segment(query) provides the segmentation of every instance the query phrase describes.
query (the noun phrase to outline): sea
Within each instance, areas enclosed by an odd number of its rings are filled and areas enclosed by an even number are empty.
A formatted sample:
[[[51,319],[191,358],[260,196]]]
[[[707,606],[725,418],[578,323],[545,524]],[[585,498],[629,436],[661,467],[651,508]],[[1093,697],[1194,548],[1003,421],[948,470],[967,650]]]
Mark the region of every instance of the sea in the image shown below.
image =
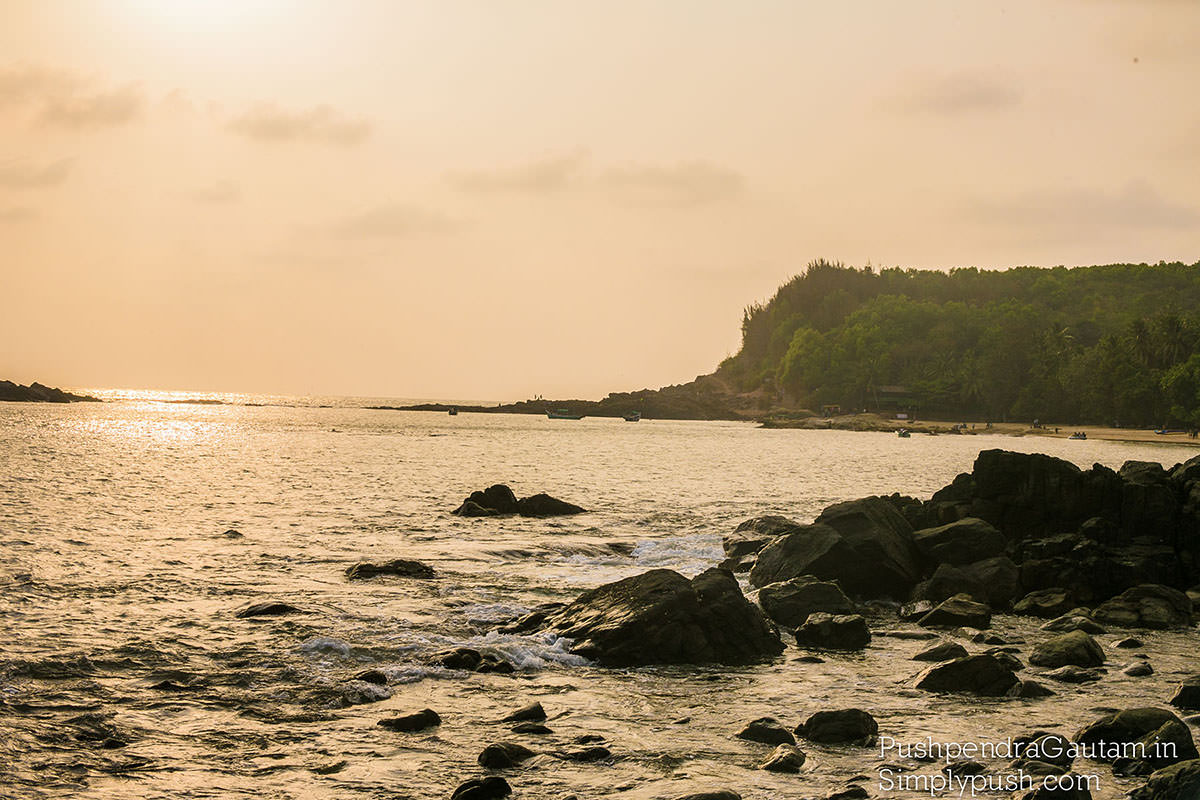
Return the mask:
[[[721,539],[746,518],[772,513],[807,522],[830,503],[894,491],[926,499],[990,448],[1049,453],[1084,466],[1148,459],[1169,466],[1196,454],[1189,447],[992,435],[898,437],[884,433],[760,429],[751,423],[586,418],[578,421],[503,414],[406,412],[365,407],[404,403],[386,398],[302,398],[111,391],[103,404],[0,404],[0,798],[449,798],[456,785],[488,773],[475,760],[485,745],[518,740],[538,755],[503,773],[516,798],[667,798],[726,788],[749,800],[820,797],[857,781],[874,797],[928,797],[928,791],[883,789],[879,770],[933,775],[944,763],[899,759],[876,748],[799,743],[808,758],[799,775],[757,769],[772,748],[733,736],[749,720],[769,715],[791,728],[819,710],[855,707],[870,711],[891,741],[980,742],[1045,730],[1068,734],[1112,708],[1163,704],[1176,683],[1194,670],[1195,632],[1139,632],[1155,674],[1128,678],[1115,649],[1100,683],[1054,686],[1054,697],[1016,701],[932,695],[911,687],[923,665],[910,657],[930,642],[882,634],[915,627],[871,620],[878,633],[866,651],[806,661],[794,642],[773,662],[747,667],[602,668],[570,653],[570,642],[552,635],[506,636],[495,629],[544,602],[569,600],[589,588],[661,566],[692,576],[722,560]],[[505,482],[520,496],[544,492],[585,507],[589,513],[556,519],[460,518],[449,513],[473,490]],[[433,654],[462,645],[496,655],[515,666],[513,674],[469,673],[430,665]],[[416,559],[434,567],[437,578],[346,579],[350,564]],[[502,717],[534,700],[543,703],[550,734],[515,734]],[[397,733],[377,726],[382,718],[429,707],[443,723],[424,733]],[[1097,774],[1096,800],[1116,800],[1141,780],[1114,777],[1106,765],[1080,762],[1075,771]],[[1033,620],[1001,615],[993,628],[1023,650],[1045,636]],[[298,606],[306,614],[245,619],[236,614],[251,603],[278,600]],[[564,759],[585,737],[600,737],[613,756],[595,764]],[[387,676],[387,687],[355,679],[370,668]],[[989,771],[1003,773],[1007,762],[984,762]],[[1099,636],[1106,646],[1128,632]]]

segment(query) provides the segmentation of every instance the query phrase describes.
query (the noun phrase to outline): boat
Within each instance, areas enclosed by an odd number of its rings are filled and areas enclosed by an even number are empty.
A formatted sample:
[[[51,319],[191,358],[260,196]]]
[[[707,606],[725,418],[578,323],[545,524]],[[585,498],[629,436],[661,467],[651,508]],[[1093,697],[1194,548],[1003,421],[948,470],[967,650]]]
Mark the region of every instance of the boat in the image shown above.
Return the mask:
[[[1086,440],[1087,436],[1086,432],[1081,431],[1077,431],[1069,435],[1067,438],[1071,440]]]
[[[911,438],[911,433],[906,429],[901,429],[897,430],[897,436],[900,438]]]
[[[458,412],[457,408],[451,406],[448,410],[448,415],[453,416],[457,416]]]
[[[575,414],[566,409],[560,409],[552,411],[547,409],[546,414],[549,419],[572,420],[581,420],[584,415],[580,414]]]
[[[641,411],[636,411],[628,413],[622,415],[625,422],[636,422],[640,421],[641,417]]]

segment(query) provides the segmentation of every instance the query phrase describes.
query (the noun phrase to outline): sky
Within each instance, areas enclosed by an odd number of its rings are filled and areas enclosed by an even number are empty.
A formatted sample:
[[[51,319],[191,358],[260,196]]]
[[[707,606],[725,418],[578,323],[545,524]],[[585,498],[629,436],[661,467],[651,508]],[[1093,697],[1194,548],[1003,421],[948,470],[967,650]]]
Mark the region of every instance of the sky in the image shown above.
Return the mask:
[[[801,2],[429,0],[2,0],[0,15],[0,378],[67,386],[507,400],[534,396],[583,397],[689,381],[738,350],[742,312],[814,260],[934,269],[1200,260],[1200,4],[1186,0],[1105,0]]]

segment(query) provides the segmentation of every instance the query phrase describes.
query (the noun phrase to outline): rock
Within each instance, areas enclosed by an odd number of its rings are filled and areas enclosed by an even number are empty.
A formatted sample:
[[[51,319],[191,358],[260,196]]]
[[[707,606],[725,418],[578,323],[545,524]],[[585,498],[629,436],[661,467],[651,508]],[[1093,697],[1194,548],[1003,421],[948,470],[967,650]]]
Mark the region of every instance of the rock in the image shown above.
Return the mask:
[[[467,500],[451,513],[458,516],[471,518],[497,516],[498,512],[492,509],[481,506],[477,503],[471,500]]]
[[[535,752],[518,743],[512,742],[499,742],[487,746],[480,754],[477,760],[480,765],[489,769],[500,769],[515,766],[534,756]]]
[[[1143,661],[1137,661],[1128,665],[1122,669],[1122,673],[1128,676],[1135,677],[1143,677],[1148,676],[1154,673],[1152,666],[1149,662]]]
[[[556,516],[574,515],[587,512],[585,508],[553,497],[543,492],[529,497],[523,498],[517,502],[517,513],[523,516],[541,518]]]
[[[956,595],[963,595],[979,602],[987,597],[987,593],[982,583],[970,576],[959,567],[944,563],[938,565],[933,574],[914,588],[912,596],[913,601],[926,600],[936,604]]]
[[[764,717],[753,720],[740,731],[735,736],[740,739],[773,745],[779,745],[783,744],[794,745],[796,741],[792,733],[785,728],[775,719],[771,717]]]
[[[810,575],[822,580],[835,580],[852,573],[859,556],[837,530],[825,525],[814,524],[802,526],[773,539],[761,550],[749,577],[751,585],[760,587],[773,583],[782,582],[805,575]],[[855,591],[859,585],[857,581],[853,585],[841,584]]]
[[[1006,693],[1006,696],[1014,698],[1031,699],[1053,696],[1056,693],[1033,680],[1021,680]]]
[[[1104,674],[1103,670],[1096,668],[1088,668],[1072,665],[1067,665],[1041,673],[1041,677],[1063,683],[1070,683],[1075,684],[1099,681]]]
[[[738,558],[758,553],[774,538],[802,527],[800,524],[781,516],[769,515],[749,519],[738,525],[733,534],[723,538],[723,550],[728,558]]]
[[[591,763],[606,760],[612,757],[612,752],[607,748],[602,745],[559,753],[559,757],[565,760],[583,763]]]
[[[1075,734],[1074,740],[1082,744],[1101,745],[1107,750],[1116,745],[1142,743],[1142,749],[1157,768],[1199,757],[1187,726],[1174,714],[1166,710],[1150,707],[1123,710],[1106,716],[1086,726]],[[1104,751],[1092,754],[1096,760],[1113,761],[1124,754],[1119,747],[1108,752]],[[1154,741],[1173,742],[1174,748],[1161,748],[1162,752],[1154,753],[1150,746]]]
[[[741,795],[734,791],[730,790],[718,790],[716,791],[695,793],[682,796],[675,798],[675,800],[742,800]]]
[[[960,775],[973,775],[982,774],[987,771],[986,767],[980,762],[968,759],[963,759],[950,762],[941,769],[942,772],[951,775],[955,774]]]
[[[757,560],[757,556],[753,554],[747,556],[726,558],[717,564],[718,568],[727,570],[736,574],[744,574],[751,571]]]
[[[1076,607],[1070,592],[1066,589],[1058,587],[1035,590],[1026,595],[1013,606],[1013,613],[1044,618],[1056,618]]]
[[[672,570],[657,569],[587,591],[568,606],[551,612],[531,625],[508,626],[513,633],[547,628],[576,641],[571,651],[609,666],[633,666],[662,663],[702,663],[747,664],[780,654],[784,648],[778,634],[760,610],[745,599],[732,573],[710,568],[690,581]]]
[[[387,676],[381,671],[374,669],[368,669],[356,675],[354,679],[360,681],[383,686],[387,685],[388,681]]]
[[[963,693],[985,696],[1004,696],[1021,682],[1013,672],[992,655],[982,654],[963,657],[930,668],[917,679],[916,687],[925,691]]]
[[[898,613],[899,618],[904,621],[916,621],[931,611],[936,605],[928,600],[919,600],[904,604],[899,608]],[[936,638],[936,634],[929,634],[930,638]]]
[[[483,515],[514,514],[518,512],[518,502],[516,496],[508,486],[503,484],[496,484],[482,491],[473,492],[456,511],[451,513],[462,516],[475,516],[476,514],[463,513],[469,503],[489,513]]]
[[[804,752],[789,744],[780,744],[765,761],[758,765],[759,769],[767,771],[794,774],[800,771],[806,759]]]
[[[1008,556],[996,556],[961,566],[960,568],[967,578],[982,586],[984,596],[977,599],[984,600],[995,609],[1008,608],[1019,595],[1021,589],[1019,568]]]
[[[860,615],[834,615],[818,612],[810,615],[805,623],[794,632],[797,644],[802,647],[831,650],[859,650],[865,648],[871,640],[871,634],[865,618]]]
[[[523,722],[513,726],[510,730],[514,733],[536,735],[542,735],[551,734],[553,731],[542,723],[536,722]]]
[[[989,648],[986,653],[993,656],[1004,665],[1014,672],[1024,670],[1024,666],[1017,657],[1003,648]]]
[[[864,787],[856,784],[852,784],[841,789],[832,790],[824,795],[824,800],[867,800],[869,793]]]
[[[956,642],[948,641],[943,641],[916,654],[912,659],[918,661],[941,662],[950,660],[968,655],[966,648]]]
[[[268,601],[260,603],[253,604],[237,612],[236,617],[241,618],[248,618],[264,616],[276,616],[306,613],[302,609],[281,601]]]
[[[807,740],[824,744],[850,744],[869,746],[875,743],[878,733],[878,726],[875,720],[869,713],[857,708],[816,712],[797,728],[795,733]]]
[[[1168,702],[1174,707],[1190,711],[1200,710],[1200,675],[1193,675],[1180,683],[1175,692]]]
[[[811,613],[818,612],[837,614],[853,614],[857,608],[846,596],[835,581],[825,582],[811,576],[801,576],[787,581],[769,584],[758,591],[758,600],[764,611],[771,620],[790,628],[796,628],[804,624]]]
[[[1081,631],[1074,631],[1057,636],[1038,645],[1034,650],[1029,660],[1032,665],[1052,668],[1070,665],[1085,667],[1102,666],[1105,660],[1104,652],[1091,636]]]
[[[836,578],[843,587],[851,593],[868,597],[890,596],[896,598],[906,598],[920,577],[919,554],[913,544],[911,526],[894,506],[882,497],[869,497],[828,506],[817,518],[814,523],[827,526],[837,531],[858,557],[856,566],[848,574],[820,576]]]
[[[1126,649],[1135,649],[1144,647],[1144,643],[1140,639],[1133,637],[1126,637],[1114,643],[1113,646],[1117,648]]]
[[[1154,772],[1144,786],[1134,789],[1129,795],[1130,800],[1194,800],[1200,796],[1200,760],[1187,760],[1164,768]]]
[[[449,651],[445,651],[435,654],[432,658],[432,662],[448,669],[453,669],[471,671],[482,673],[512,673],[516,670],[511,664],[490,653],[486,654],[474,649],[465,647],[460,647]]]
[[[353,565],[346,570],[347,577],[352,580],[372,578],[381,575],[386,575],[427,579],[435,577],[434,570],[427,565],[417,561],[401,559],[396,559],[391,561],[378,564],[363,562]]]
[[[1103,634],[1107,631],[1087,616],[1071,612],[1042,625],[1040,630],[1051,632],[1061,632],[1082,631],[1089,634]]]
[[[988,606],[975,602],[966,595],[956,595],[941,603],[918,621],[921,627],[961,627],[986,628],[990,626],[991,611]]]
[[[386,686],[374,683],[355,680],[351,680],[338,689],[336,695],[331,701],[331,705],[337,707],[345,707],[382,701],[391,698],[394,692]]]
[[[1002,555],[1007,543],[1003,534],[989,523],[974,517],[967,517],[948,524],[916,531],[912,535],[913,543],[922,555],[934,562],[962,565]]]
[[[543,721],[548,717],[540,702],[535,702],[515,710],[502,718],[502,722],[537,721]]]
[[[401,732],[416,732],[440,725],[442,720],[437,713],[429,708],[424,710],[401,716],[379,720],[376,725],[389,730]]]
[[[235,539],[239,539],[244,538],[243,534],[239,531],[235,529],[228,529],[222,535],[221,533],[222,538]]]
[[[1095,515],[1095,503],[1089,493],[1087,477],[1077,466],[1064,460],[1041,454],[1016,453],[995,449],[980,452],[973,467],[974,497],[971,503],[971,514],[987,520],[1011,538],[1021,538],[1066,530],[1076,530],[1083,521]]]
[[[1200,481],[1200,454],[1174,467],[1170,474],[1170,479],[1180,486],[1184,486],[1193,481]]]
[[[35,382],[27,386],[18,384],[7,380],[0,380],[0,401],[19,402],[44,402],[59,403],[82,402],[103,402],[97,398],[87,395],[78,395]]]
[[[1093,613],[1093,618],[1100,622],[1123,627],[1138,627],[1161,629],[1190,626],[1192,622],[1192,602],[1185,593],[1157,584],[1143,584],[1129,589],[1098,606]]]
[[[1075,775],[1064,773],[1057,779],[1063,783],[1050,786],[1043,784],[1036,784],[1035,788],[1019,795],[1020,800],[1093,800],[1090,791],[1087,787],[1087,776]]]
[[[451,800],[497,800],[512,794],[511,788],[505,779],[495,776],[469,780],[459,786],[451,796]]]

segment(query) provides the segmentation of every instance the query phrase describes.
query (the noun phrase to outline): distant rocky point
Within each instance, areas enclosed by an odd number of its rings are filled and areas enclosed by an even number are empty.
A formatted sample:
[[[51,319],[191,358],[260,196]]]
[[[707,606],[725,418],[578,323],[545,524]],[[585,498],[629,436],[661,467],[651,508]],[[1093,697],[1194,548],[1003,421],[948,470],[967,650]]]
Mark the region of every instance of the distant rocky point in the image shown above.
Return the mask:
[[[82,402],[102,402],[99,398],[67,392],[57,388],[48,387],[36,382],[28,386],[21,385],[7,380],[0,380],[0,401],[19,402],[46,402],[59,403]]]

